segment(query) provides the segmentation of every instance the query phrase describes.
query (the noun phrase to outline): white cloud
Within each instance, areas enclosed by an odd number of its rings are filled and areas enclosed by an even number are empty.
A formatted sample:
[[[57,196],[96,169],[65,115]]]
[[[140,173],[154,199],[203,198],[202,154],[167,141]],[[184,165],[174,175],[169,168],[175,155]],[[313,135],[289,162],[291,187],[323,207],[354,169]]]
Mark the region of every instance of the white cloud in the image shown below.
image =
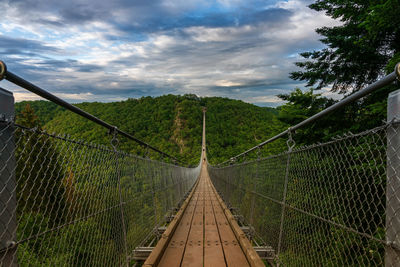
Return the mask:
[[[145,36],[137,41],[129,35],[137,32],[124,32],[115,25],[114,21],[97,19],[62,28],[50,26],[45,28],[29,23],[25,23],[18,17],[19,11],[14,7],[0,2],[0,7],[7,11],[0,21],[0,33],[8,35],[19,35],[14,31],[25,32],[35,36],[36,40],[61,50],[33,58],[13,54],[7,58],[17,57],[23,66],[35,66],[36,70],[29,73],[38,75],[38,84],[53,90],[66,99],[77,101],[89,101],[100,100],[105,97],[103,90],[116,90],[119,94],[112,99],[123,99],[137,94],[190,93],[195,93],[201,96],[211,95],[232,97],[254,103],[265,102],[277,103],[276,90],[288,90],[300,84],[287,79],[289,73],[295,70],[294,62],[300,58],[292,56],[301,51],[321,47],[314,29],[321,26],[338,24],[322,14],[308,9],[304,0],[277,1],[272,7],[288,10],[292,15],[278,21],[267,19],[258,23],[215,26],[206,25],[158,30],[148,33],[139,33]],[[165,1],[161,4],[169,13],[180,14],[197,6],[206,8],[208,4],[200,1]],[[122,22],[134,18],[129,9],[124,10],[120,8],[108,11],[116,16],[115,21]],[[74,60],[64,66],[43,68],[49,57],[61,61]],[[43,18],[51,22],[59,22],[62,18],[56,13],[43,10]],[[229,7],[245,3],[242,1],[227,1],[223,0],[218,4]],[[19,100],[33,98],[29,94],[18,92],[15,97]],[[84,66],[99,67],[89,71],[81,71]],[[138,19],[146,14],[139,14],[142,9],[137,8]],[[133,21],[130,25],[142,26],[139,22]]]
[[[28,100],[39,100],[43,99],[39,96],[35,94],[28,92],[13,92],[14,98],[16,103],[17,102]]]
[[[247,103],[248,102],[255,103],[283,103],[284,101],[280,99],[276,96],[259,96],[255,97],[250,97],[246,98]]]
[[[100,95],[94,95],[91,93],[57,93],[56,96],[73,103],[78,102],[104,101],[108,102],[115,101],[121,101],[126,99],[127,98],[118,96]],[[18,102],[26,100],[43,100],[43,98],[35,94],[28,92],[14,92],[15,103],[16,102]]]

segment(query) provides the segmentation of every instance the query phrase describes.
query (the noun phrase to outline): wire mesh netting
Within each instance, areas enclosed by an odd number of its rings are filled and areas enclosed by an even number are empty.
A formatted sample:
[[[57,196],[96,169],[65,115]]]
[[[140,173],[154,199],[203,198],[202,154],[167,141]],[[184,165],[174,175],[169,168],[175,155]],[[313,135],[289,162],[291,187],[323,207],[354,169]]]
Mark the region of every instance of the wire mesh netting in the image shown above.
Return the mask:
[[[159,225],[163,224],[166,212],[176,206],[193,185],[199,173],[199,168],[191,169],[127,154],[108,147],[71,139],[65,136],[59,136],[3,122],[0,126],[0,216],[0,266],[18,265],[26,266],[119,266],[128,264],[133,250]]]
[[[248,162],[217,168],[210,166],[210,176],[216,187],[230,205],[240,209],[243,215],[265,242],[275,250],[275,262],[288,266],[383,266],[399,266],[399,247],[387,241],[399,239],[400,206],[399,159],[400,146],[398,130],[398,124],[391,123],[359,134],[350,134],[336,138],[329,142],[305,147],[300,147],[281,154]],[[394,254],[385,263],[385,252]]]

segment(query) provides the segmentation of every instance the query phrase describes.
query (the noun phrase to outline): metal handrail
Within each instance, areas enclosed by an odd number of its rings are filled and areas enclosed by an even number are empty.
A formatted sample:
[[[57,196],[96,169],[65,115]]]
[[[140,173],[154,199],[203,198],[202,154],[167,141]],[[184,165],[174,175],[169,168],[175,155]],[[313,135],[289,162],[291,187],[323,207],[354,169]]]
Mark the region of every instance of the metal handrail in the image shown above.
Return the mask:
[[[19,86],[40,96],[81,116],[107,129],[111,132],[116,132],[121,135],[126,137],[142,146],[150,149],[160,154],[177,162],[184,163],[176,158],[172,156],[129,134],[119,129],[115,126],[110,124],[75,106],[68,103],[62,99],[35,85],[31,83],[11,72],[7,70],[7,66],[4,62],[0,60],[0,81],[5,79]]]
[[[346,105],[359,99],[376,90],[388,85],[393,82],[397,79],[400,80],[400,62],[395,67],[394,71],[381,79],[371,84],[365,88],[349,96],[329,107],[295,125],[267,140],[233,157],[228,160],[217,165],[220,166],[231,162],[255,150],[264,146],[269,143],[278,139],[288,134],[289,132],[294,131],[321,118],[334,111]]]

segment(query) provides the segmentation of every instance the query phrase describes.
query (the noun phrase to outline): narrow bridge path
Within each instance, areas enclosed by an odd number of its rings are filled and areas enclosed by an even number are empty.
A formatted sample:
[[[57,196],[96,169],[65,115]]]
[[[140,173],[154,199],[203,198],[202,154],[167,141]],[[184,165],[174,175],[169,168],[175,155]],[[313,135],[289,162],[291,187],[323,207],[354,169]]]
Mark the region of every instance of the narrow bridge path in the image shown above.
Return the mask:
[[[210,179],[207,167],[205,132],[205,112],[204,110],[203,123],[203,133],[201,163],[201,172],[196,184],[188,197],[165,232],[155,248],[147,259],[143,266],[160,266],[164,267],[185,266],[198,267],[207,266],[264,266],[262,261],[254,250],[232,215],[216,191]]]

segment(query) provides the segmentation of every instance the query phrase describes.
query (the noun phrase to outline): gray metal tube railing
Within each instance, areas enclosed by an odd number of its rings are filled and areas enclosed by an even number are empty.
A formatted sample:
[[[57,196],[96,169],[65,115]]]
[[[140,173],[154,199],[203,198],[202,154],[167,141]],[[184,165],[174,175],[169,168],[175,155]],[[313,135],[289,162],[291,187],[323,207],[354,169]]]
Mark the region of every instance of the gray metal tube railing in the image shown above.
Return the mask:
[[[346,105],[359,99],[369,94],[374,91],[390,84],[396,80],[396,79],[400,79],[400,63],[398,63],[395,68],[393,72],[363,89],[349,96],[329,107],[316,114],[305,120],[295,125],[267,140],[233,157],[228,160],[217,165],[218,166],[226,164],[243,156],[255,150],[264,146],[269,143],[278,139],[286,135],[291,131],[294,131],[319,119],[341,108]]]
[[[11,72],[7,70],[6,64],[2,61],[0,61],[0,81],[5,79],[19,86],[40,96],[81,116],[113,132],[115,131],[119,134],[129,139],[134,141],[144,147],[146,147],[160,154],[177,162],[184,163],[174,157],[144,142],[108,123],[86,112],[79,108],[68,103],[62,99],[35,85],[27,81]]]

